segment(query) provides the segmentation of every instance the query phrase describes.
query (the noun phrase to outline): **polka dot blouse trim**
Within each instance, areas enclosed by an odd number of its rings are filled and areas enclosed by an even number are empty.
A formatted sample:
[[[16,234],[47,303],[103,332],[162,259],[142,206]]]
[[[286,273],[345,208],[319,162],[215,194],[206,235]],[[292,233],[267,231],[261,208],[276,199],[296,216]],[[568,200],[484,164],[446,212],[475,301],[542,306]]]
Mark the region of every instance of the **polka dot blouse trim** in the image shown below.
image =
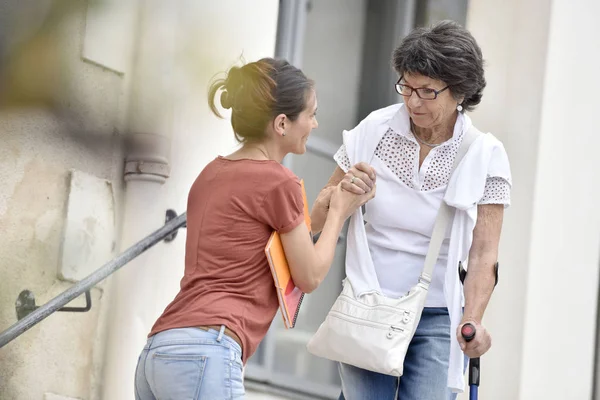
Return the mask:
[[[413,177],[415,164],[418,153],[418,145],[402,136],[398,135],[390,129],[385,133],[375,150],[375,154],[403,183],[409,187],[414,188],[412,177]]]
[[[488,177],[485,184],[484,194],[482,198],[478,204],[497,204],[510,205],[510,191],[511,187],[507,180],[501,177]]]
[[[462,139],[462,134],[461,137],[445,145],[432,149],[431,152],[435,152],[431,161],[425,173],[425,178],[422,187],[422,191],[429,191],[446,186],[450,178],[451,170]]]
[[[345,172],[347,172],[350,168],[351,167],[349,159],[347,154],[345,145],[343,143],[342,145],[335,154],[333,158],[337,163],[340,168]]]
[[[376,148],[375,155],[405,184],[409,187],[415,188],[414,172],[418,170],[418,163],[419,147],[417,143],[407,137],[396,134],[393,130],[389,129],[383,137]],[[424,165],[420,168],[427,168],[424,172],[424,179],[419,191],[430,191],[447,185],[454,160],[462,139],[462,135],[455,140],[448,141],[440,146],[430,150],[430,161],[427,166]]]

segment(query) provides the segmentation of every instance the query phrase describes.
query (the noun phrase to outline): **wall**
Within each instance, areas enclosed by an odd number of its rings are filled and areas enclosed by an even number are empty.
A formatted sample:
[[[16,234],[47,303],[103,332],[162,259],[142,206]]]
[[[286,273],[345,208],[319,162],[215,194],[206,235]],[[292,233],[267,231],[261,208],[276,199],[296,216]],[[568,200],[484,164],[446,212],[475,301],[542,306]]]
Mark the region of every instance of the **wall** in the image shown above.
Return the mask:
[[[593,366],[596,349],[596,329],[600,232],[600,190],[595,183],[600,181],[600,170],[597,165],[596,150],[600,144],[600,138],[597,132],[597,113],[600,108],[600,82],[595,78],[600,70],[599,26],[597,21],[600,16],[600,3],[594,0],[571,1],[555,0],[552,5],[547,62],[544,84],[535,192],[533,198],[532,228],[523,347],[522,376],[520,399],[589,399],[592,393]]]
[[[529,0],[504,2],[486,1],[471,1],[467,24],[481,46],[487,63],[486,74],[488,82],[483,101],[472,117],[480,129],[492,132],[504,142],[510,158],[513,175],[512,205],[506,212],[500,251],[500,281],[486,314],[485,322],[493,334],[494,346],[482,360],[482,397],[493,399],[589,399],[592,387],[592,367],[594,356],[598,275],[599,213],[594,205],[599,195],[590,182],[598,181],[598,169],[593,164],[593,150],[598,144],[598,136],[591,131],[593,111],[600,105],[594,93],[598,88],[594,79],[600,60],[597,50],[588,47],[592,37],[598,37],[598,29],[594,21],[599,15],[598,3],[593,1],[568,2],[564,1]],[[563,326],[574,321],[578,328],[567,334]]]
[[[20,53],[1,71],[11,77],[10,85],[4,86],[4,108],[0,109],[0,228],[1,235],[0,248],[0,329],[4,330],[17,321],[14,306],[18,294],[26,288],[36,295],[37,304],[42,304],[72,285],[57,279],[68,194],[69,170],[75,169],[112,181],[118,215],[121,195],[121,145],[115,133],[120,122],[119,107],[123,100],[123,76],[80,59],[85,28],[86,2],[71,2],[70,7],[48,19],[37,33],[24,37]],[[89,313],[56,313],[0,350],[0,399],[42,400],[45,392],[86,399],[91,398],[94,386],[99,378],[99,346],[93,346],[100,325],[104,294],[102,287],[92,290],[93,307]],[[76,299],[72,305],[82,305],[82,299]],[[65,6],[65,2],[53,2],[57,6]]]

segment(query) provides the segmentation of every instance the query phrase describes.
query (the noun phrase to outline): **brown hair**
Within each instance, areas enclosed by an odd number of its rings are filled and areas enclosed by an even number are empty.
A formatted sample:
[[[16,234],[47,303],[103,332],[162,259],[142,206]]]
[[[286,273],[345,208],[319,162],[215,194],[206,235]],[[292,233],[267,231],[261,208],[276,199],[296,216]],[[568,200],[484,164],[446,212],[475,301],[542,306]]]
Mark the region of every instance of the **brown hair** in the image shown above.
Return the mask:
[[[220,97],[220,104],[224,109],[232,108],[231,123],[237,140],[242,143],[250,141],[259,141],[264,138],[267,125],[277,115],[284,114],[292,121],[296,120],[299,115],[306,107],[307,92],[314,87],[313,82],[305,76],[303,72],[286,61],[269,58],[262,59],[239,67],[233,67],[228,71],[225,79],[217,79],[209,86],[208,101],[211,110],[218,118],[223,118],[215,104],[215,98],[218,91],[222,90]]]

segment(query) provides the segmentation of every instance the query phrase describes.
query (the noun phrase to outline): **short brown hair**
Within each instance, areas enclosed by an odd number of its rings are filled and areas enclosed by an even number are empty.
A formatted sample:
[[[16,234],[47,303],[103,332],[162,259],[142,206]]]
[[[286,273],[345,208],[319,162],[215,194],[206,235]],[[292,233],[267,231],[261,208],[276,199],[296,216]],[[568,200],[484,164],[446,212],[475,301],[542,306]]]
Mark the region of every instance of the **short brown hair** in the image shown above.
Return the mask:
[[[470,32],[454,21],[443,21],[428,28],[417,28],[407,35],[393,53],[392,62],[393,66],[400,76],[406,73],[417,73],[446,83],[455,98],[465,97],[462,103],[464,111],[471,111],[481,100],[486,81],[484,76],[483,59],[481,49]]]

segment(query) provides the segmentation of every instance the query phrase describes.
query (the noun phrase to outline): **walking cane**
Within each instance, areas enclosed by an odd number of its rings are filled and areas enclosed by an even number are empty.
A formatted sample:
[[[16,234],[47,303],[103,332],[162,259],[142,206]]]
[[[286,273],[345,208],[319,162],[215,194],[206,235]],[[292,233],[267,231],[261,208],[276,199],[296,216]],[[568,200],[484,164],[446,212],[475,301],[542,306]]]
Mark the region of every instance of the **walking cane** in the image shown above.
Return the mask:
[[[480,357],[469,359],[469,400],[478,400],[478,389],[480,382]],[[474,326],[470,323],[466,323],[461,329],[461,333],[464,339],[468,342],[474,339],[476,334],[476,330]]]
[[[480,382],[480,358],[474,358],[469,360],[469,384],[470,388],[469,393],[469,400],[478,400],[478,389]],[[461,329],[461,334],[466,341],[469,342],[476,336],[476,328],[470,323],[466,323]],[[468,271],[464,269],[461,262],[459,262],[458,270],[460,281],[464,284],[465,279]],[[499,264],[497,261],[494,266],[495,272],[495,283],[494,287],[498,284],[498,270]]]

